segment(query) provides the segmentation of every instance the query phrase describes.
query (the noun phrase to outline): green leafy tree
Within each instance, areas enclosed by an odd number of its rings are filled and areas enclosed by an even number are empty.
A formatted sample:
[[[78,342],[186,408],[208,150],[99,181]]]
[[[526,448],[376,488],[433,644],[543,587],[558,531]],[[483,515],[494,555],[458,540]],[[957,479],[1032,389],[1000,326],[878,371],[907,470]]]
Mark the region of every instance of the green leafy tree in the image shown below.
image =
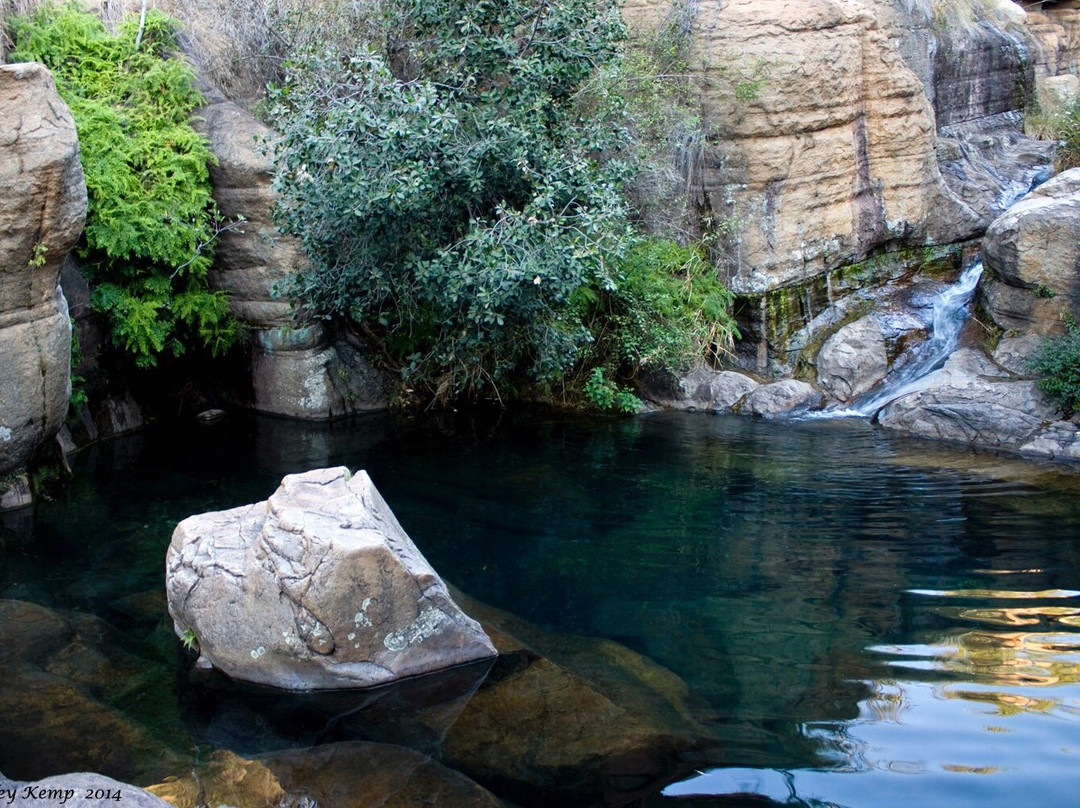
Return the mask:
[[[592,337],[569,303],[574,291],[585,285],[613,288],[613,261],[624,251],[630,230],[621,185],[628,136],[619,100],[594,91],[589,78],[618,58],[624,31],[616,5],[606,1],[424,0],[387,11],[383,47],[364,46],[351,55],[314,53],[296,60],[283,87],[271,94],[270,116],[282,134],[276,148],[282,228],[302,237],[312,268],[298,279],[297,293],[326,316],[345,315],[360,323],[406,371],[409,381],[441,397],[481,394],[502,380],[521,376],[543,384],[560,379]]]
[[[182,59],[168,57],[177,44],[170,19],[151,8],[144,19],[128,19],[114,36],[96,16],[77,6],[45,6],[10,22],[15,45],[10,60],[43,62],[53,73],[59,92],[72,111],[77,127],[88,194],[87,222],[79,249],[83,269],[93,284],[93,307],[108,319],[114,343],[131,354],[140,367],[154,366],[162,354],[180,355],[189,344],[205,345],[217,356],[235,342],[237,327],[223,293],[209,290],[206,277],[212,261],[212,245],[221,227],[211,193],[208,165],[213,158],[206,140],[191,127],[192,112],[203,101],[194,87],[194,73]]]

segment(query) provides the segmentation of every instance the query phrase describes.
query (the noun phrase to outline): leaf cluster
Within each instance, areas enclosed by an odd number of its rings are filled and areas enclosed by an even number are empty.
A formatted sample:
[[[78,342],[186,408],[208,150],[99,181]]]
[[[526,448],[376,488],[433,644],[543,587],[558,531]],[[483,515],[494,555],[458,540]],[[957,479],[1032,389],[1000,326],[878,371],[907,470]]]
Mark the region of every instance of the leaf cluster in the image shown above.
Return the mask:
[[[693,10],[688,7],[656,39],[629,51],[618,9],[611,0],[405,0],[380,5],[364,18],[365,41],[348,51],[326,47],[297,54],[282,85],[271,89],[267,114],[280,135],[274,145],[280,228],[301,237],[311,262],[290,291],[305,307],[327,318],[351,318],[381,348],[384,359],[421,398],[499,397],[498,387],[524,385],[542,393],[558,388],[603,409],[633,410],[638,404],[628,385],[641,370],[688,365],[722,351],[736,332],[728,312],[731,297],[698,251],[664,239],[643,240],[634,229],[665,218],[685,237],[683,214],[645,212],[632,185],[648,173],[652,199],[676,198],[659,194],[661,163],[700,138],[685,66]]]
[[[1062,336],[1044,338],[1030,361],[1028,366],[1031,371],[1039,376],[1038,386],[1051,397],[1053,401],[1059,405],[1065,414],[1070,416],[1080,410],[1080,326],[1070,314],[1065,316],[1065,332]]]
[[[222,293],[209,290],[207,277],[219,224],[210,186],[208,165],[213,158],[206,140],[191,126],[192,111],[203,102],[194,85],[194,74],[184,60],[168,56],[176,46],[174,27],[166,15],[149,9],[139,46],[135,47],[137,19],[128,18],[113,35],[99,18],[76,5],[47,5],[11,22],[15,48],[10,58],[43,62],[52,71],[59,92],[72,111],[78,133],[88,196],[88,215],[79,251],[84,271],[94,286],[92,304],[110,323],[112,342],[132,355],[139,367],[155,366],[161,354],[180,355],[190,343],[206,346],[217,355],[233,343],[238,329]]]
[[[732,294],[719,280],[714,269],[707,264],[699,246],[682,246],[672,241],[660,239],[640,239],[619,262],[611,288],[588,287],[577,292],[576,303],[594,338],[588,352],[590,362],[606,368],[613,378],[632,379],[647,371],[684,370],[703,360],[718,361],[729,352],[739,333],[731,314]],[[586,395],[596,402],[586,385]]]
[[[282,135],[276,147],[281,227],[303,239],[312,267],[297,280],[298,296],[326,316],[346,315],[366,325],[405,368],[409,383],[445,397],[474,396],[502,380],[520,375],[543,384],[562,377],[591,336],[569,307],[570,296],[582,285],[611,286],[609,262],[623,250],[629,234],[627,211],[620,189],[626,133],[618,100],[588,94],[585,83],[594,70],[616,59],[624,33],[616,5],[585,0],[560,2],[438,0],[404,5],[390,23],[385,48],[361,47],[354,54],[312,53],[300,58],[283,86],[271,94],[270,116]]]

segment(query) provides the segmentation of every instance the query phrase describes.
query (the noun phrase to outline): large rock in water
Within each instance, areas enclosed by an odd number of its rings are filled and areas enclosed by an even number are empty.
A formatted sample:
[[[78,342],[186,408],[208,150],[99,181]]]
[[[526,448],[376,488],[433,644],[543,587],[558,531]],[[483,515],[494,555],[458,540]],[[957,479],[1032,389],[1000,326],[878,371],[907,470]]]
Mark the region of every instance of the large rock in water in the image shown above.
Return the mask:
[[[330,468],[285,477],[277,491],[266,502],[188,518],[177,526],[167,557],[167,600],[178,636],[190,630],[199,643],[201,660],[238,679],[293,690],[373,686],[495,656],[496,650],[482,629],[454,604],[443,582],[415,547],[364,471],[352,476],[346,468]]]
[[[76,132],[71,113],[56,92],[52,77],[43,65],[31,64],[0,65],[0,209],[0,475],[24,467],[37,447],[56,434],[63,422],[69,399],[70,329],[67,304],[57,282],[62,262],[82,232],[87,202]]]

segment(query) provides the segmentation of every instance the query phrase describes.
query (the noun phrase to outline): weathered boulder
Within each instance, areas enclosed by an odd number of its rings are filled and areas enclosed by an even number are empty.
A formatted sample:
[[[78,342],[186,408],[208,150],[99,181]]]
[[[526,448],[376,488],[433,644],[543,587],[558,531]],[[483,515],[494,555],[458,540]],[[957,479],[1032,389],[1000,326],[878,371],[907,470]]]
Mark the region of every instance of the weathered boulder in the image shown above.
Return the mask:
[[[983,240],[983,259],[992,276],[984,287],[985,305],[994,322],[1003,329],[1045,334],[1060,330],[1064,313],[1080,314],[1080,168],[1064,172],[1021,199],[991,224]]]
[[[0,475],[25,465],[36,448],[57,433],[66,414],[70,392],[70,327],[67,304],[58,284],[60,265],[81,234],[86,212],[86,194],[75,127],[69,110],[57,94],[52,78],[44,66],[37,64],[0,65],[0,232]]]
[[[642,392],[646,399],[668,409],[714,411],[728,411],[745,395],[759,386],[759,382],[741,373],[730,371],[719,371],[703,366],[676,377],[656,380]]]
[[[1052,457],[1080,457],[1080,440],[1074,423],[1062,419],[1061,414],[1031,380],[1016,380],[1007,372],[999,369],[977,350],[964,349],[953,355],[943,368],[923,379],[917,388],[888,404],[877,416],[883,426],[917,436]]]
[[[755,388],[740,401],[736,409],[745,414],[768,417],[789,413],[799,409],[808,408],[821,401],[821,395],[808,383],[794,379],[787,379]]]
[[[366,473],[334,468],[287,476],[267,502],[187,518],[177,526],[167,557],[167,595],[178,636],[190,631],[199,644],[202,665],[212,665],[233,678],[293,690],[373,686],[494,656],[496,650],[480,627],[454,604],[445,586],[408,537]]]
[[[3,804],[12,808],[38,808],[71,804],[87,808],[110,808],[118,803],[130,808],[170,808],[170,804],[140,788],[94,773],[83,772],[58,775],[31,782],[8,781],[0,773],[0,795],[3,799]]]
[[[1028,364],[1041,342],[1041,338],[1033,334],[1026,334],[1018,336],[1002,338],[992,353],[993,360],[1003,368],[1021,377],[1031,376]]]
[[[841,328],[826,341],[819,352],[816,361],[819,386],[838,401],[848,402],[870,389],[885,377],[889,368],[885,338],[876,316],[868,315]]]
[[[318,322],[298,322],[283,289],[308,260],[298,239],[278,232],[272,217],[276,198],[272,185],[272,163],[265,151],[274,134],[249,113],[212,90],[206,90],[211,102],[201,110],[202,126],[218,162],[210,167],[215,199],[223,216],[235,220],[243,216],[243,223],[220,234],[210,278],[214,286],[228,292],[233,314],[252,329],[252,376],[255,410],[295,418],[326,419],[351,413],[385,409],[388,405],[385,377],[375,369],[364,346],[350,334],[332,338]]]

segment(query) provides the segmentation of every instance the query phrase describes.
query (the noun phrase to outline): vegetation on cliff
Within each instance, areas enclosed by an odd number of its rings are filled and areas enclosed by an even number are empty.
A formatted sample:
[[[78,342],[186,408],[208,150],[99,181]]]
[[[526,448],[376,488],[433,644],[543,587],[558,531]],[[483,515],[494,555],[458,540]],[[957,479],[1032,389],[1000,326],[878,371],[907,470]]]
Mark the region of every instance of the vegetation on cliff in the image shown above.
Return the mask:
[[[132,356],[139,367],[156,366],[160,355],[179,355],[192,345],[204,345],[217,356],[234,342],[237,329],[224,294],[208,289],[207,274],[212,262],[212,245],[220,225],[212,196],[207,165],[213,159],[206,140],[191,127],[192,112],[201,102],[192,71],[182,59],[168,57],[176,47],[174,27],[164,15],[150,9],[141,25],[137,17],[125,21],[113,35],[96,16],[76,6],[45,5],[30,14],[10,20],[14,47],[9,60],[43,62],[52,72],[60,94],[72,111],[78,132],[88,195],[87,223],[79,248],[80,265],[93,284],[93,305],[109,322],[112,342]]]
[[[552,394],[587,395],[597,404],[629,406],[627,398],[607,394],[645,367],[683,362],[728,338],[733,329],[722,288],[696,254],[662,242],[640,243],[626,189],[640,164],[640,140],[626,86],[623,25],[616,4],[602,0],[568,0],[564,2],[434,0],[388,5],[375,17],[379,34],[351,52],[317,49],[295,57],[282,84],[270,92],[269,118],[282,134],[276,146],[281,227],[301,237],[312,263],[291,291],[316,313],[356,321],[410,387],[423,396],[441,399],[499,397],[522,383]]]

